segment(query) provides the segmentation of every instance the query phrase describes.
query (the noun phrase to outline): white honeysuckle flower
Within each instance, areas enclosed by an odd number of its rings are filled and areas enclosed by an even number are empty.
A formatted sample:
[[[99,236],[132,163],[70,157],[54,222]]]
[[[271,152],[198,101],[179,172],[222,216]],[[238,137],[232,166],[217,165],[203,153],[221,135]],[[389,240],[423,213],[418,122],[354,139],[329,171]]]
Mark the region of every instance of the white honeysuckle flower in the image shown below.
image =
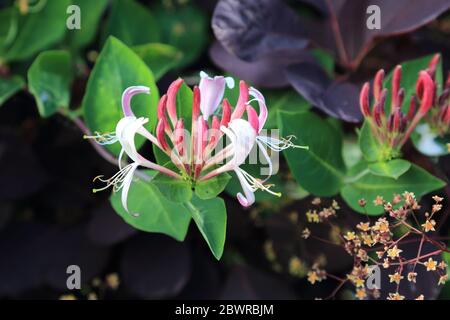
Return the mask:
[[[219,76],[211,77],[207,74],[201,70],[200,75],[201,79],[199,84],[200,96],[200,109],[204,119],[207,120],[211,115],[215,113],[221,102],[224,95],[226,85],[230,89],[234,88],[234,82],[233,78],[229,77]]]

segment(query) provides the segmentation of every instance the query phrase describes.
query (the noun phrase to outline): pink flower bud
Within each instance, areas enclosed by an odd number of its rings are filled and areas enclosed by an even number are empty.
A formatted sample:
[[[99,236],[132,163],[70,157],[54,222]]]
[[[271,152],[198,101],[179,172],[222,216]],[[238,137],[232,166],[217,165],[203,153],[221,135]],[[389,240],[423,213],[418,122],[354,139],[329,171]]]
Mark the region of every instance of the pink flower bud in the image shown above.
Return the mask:
[[[397,65],[394,70],[392,80],[391,104],[392,107],[391,112],[394,112],[395,109],[400,107],[399,101],[398,100],[398,96],[400,88],[402,69],[401,65]]]
[[[159,119],[156,130],[156,134],[158,142],[163,150],[168,151],[170,151],[170,148],[168,144],[167,143],[165,136],[165,130],[166,120],[164,117]]]
[[[258,132],[259,126],[259,122],[258,115],[256,111],[252,106],[248,105],[246,108],[248,119],[249,122],[256,132]]]
[[[224,99],[222,105],[222,120],[221,118],[220,126],[228,126],[231,116],[231,106],[227,99]]]
[[[363,86],[360,93],[360,101],[359,99],[361,111],[364,117],[370,117],[369,98],[369,84],[367,81]]]
[[[433,81],[430,76],[426,71],[422,71],[419,73],[419,77],[416,84],[416,92],[421,102],[418,112],[419,114],[424,115],[426,114],[433,104],[435,86]]]
[[[383,82],[385,74],[384,70],[382,69],[380,69],[376,74],[373,85],[373,95],[375,99],[375,100],[379,100],[380,96],[383,86]]]
[[[243,81],[241,80],[239,85],[240,89],[239,97],[237,103],[236,107],[231,116],[231,121],[235,119],[237,119],[241,118],[245,111],[246,107],[246,103],[248,102],[249,92],[247,84]]]
[[[175,126],[175,125],[177,121],[176,102],[176,95],[179,89],[183,83],[183,79],[179,78],[173,82],[172,83],[169,87],[167,93],[168,98],[167,99],[167,110],[168,114],[173,126]]]

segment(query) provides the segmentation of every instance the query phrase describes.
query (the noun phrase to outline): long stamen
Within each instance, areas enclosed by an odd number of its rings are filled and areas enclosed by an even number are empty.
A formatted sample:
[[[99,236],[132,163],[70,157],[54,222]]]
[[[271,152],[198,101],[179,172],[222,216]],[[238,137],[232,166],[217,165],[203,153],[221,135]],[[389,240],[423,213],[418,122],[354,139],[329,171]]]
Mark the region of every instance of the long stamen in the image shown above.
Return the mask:
[[[95,132],[94,135],[84,135],[83,138],[86,139],[94,139],[98,144],[103,145],[108,145],[116,143],[118,140],[115,133],[108,133],[100,134],[99,132]]]
[[[267,192],[278,197],[281,197],[281,193],[270,190],[270,188],[274,186],[273,184],[264,185],[261,180],[252,176],[248,173],[242,169],[239,169],[249,184],[251,188],[255,191],[259,189]]]
[[[290,135],[285,138],[278,139],[266,136],[257,136],[257,138],[256,139],[272,150],[278,152],[282,151],[289,148],[297,148],[309,150],[309,146],[303,146],[297,145],[292,142],[292,139],[295,139],[296,137],[292,135]]]
[[[112,186],[113,186],[113,191],[116,192],[120,190],[123,186],[123,183],[128,172],[133,168],[133,164],[128,164],[128,165],[124,167],[116,173],[111,177],[107,179],[103,179],[103,175],[98,176],[93,179],[94,183],[97,180],[107,184],[104,187],[92,190],[94,193],[105,190]]]

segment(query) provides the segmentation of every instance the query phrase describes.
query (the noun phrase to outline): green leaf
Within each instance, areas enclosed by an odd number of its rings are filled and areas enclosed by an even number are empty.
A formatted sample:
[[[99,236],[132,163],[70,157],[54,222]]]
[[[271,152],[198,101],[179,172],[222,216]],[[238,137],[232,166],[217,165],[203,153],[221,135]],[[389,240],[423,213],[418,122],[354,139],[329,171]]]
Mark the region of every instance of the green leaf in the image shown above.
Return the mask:
[[[70,61],[70,55],[67,51],[57,50],[45,51],[38,55],[31,66],[28,71],[28,78],[29,90],[34,96],[36,100],[39,112],[42,117],[47,117],[52,115],[59,109],[68,109],[70,101],[70,87],[73,76]]]
[[[191,202],[187,203],[186,206],[190,211],[191,215],[213,254],[218,261],[221,257],[223,252],[225,242],[227,218],[226,209],[224,201],[220,198],[216,198],[205,200],[200,199],[194,196]]]
[[[211,179],[204,181],[200,181],[196,182],[195,189],[195,195],[201,199],[209,199],[214,198],[218,195],[224,190],[228,183],[231,177],[228,173],[224,173]]]
[[[415,94],[416,88],[416,82],[420,71],[426,69],[433,56],[434,55],[429,55],[417,59],[406,61],[401,63],[402,67],[402,72],[401,85],[405,90],[405,98],[403,102],[402,107],[403,112],[407,113],[409,107],[410,99],[411,95]],[[442,60],[441,58],[436,68],[436,81],[438,85],[438,90],[442,89],[443,74],[442,73]],[[391,98],[391,84],[392,80],[393,70],[386,76],[384,82],[384,86],[389,89],[386,101],[388,101],[387,106],[391,105],[390,104]],[[385,112],[389,113],[390,109],[387,107]]]
[[[369,215],[378,215],[383,213],[383,206],[374,206],[373,201],[377,196],[381,196],[386,200],[390,202],[394,194],[401,194],[406,191],[413,192],[419,198],[428,193],[439,189],[445,186],[445,182],[433,176],[423,169],[415,165],[411,165],[411,168],[397,179],[379,176],[371,174],[365,163],[360,163],[350,170],[348,174],[353,179],[348,179],[348,183],[341,189],[341,195],[350,207],[361,213],[365,213],[366,210]],[[359,199],[365,199],[367,203],[366,208],[361,208],[358,203]]]
[[[387,152],[385,151],[375,138],[374,138],[368,122],[364,122],[364,123],[359,132],[359,145],[363,155],[366,160],[370,162],[383,161],[388,159]]]
[[[94,1],[90,0],[71,0],[71,5],[76,5],[80,8],[81,16],[80,23],[81,21],[81,29],[68,30],[66,34],[66,42],[71,48],[76,50],[82,48],[83,48],[91,43],[96,35],[98,28],[102,15],[108,4],[108,0],[98,0]]]
[[[160,43],[149,43],[143,45],[132,47],[133,51],[143,60],[152,71],[154,75],[156,80],[160,79],[164,74],[176,66],[181,60],[183,56],[182,52],[172,46]]]
[[[277,115],[278,110],[283,111],[287,113],[296,113],[309,110],[311,106],[303,97],[293,90],[265,90],[263,93],[265,97],[268,110],[268,117],[264,129],[273,129],[278,127],[277,122]]]
[[[18,28],[18,17],[19,15],[17,9],[12,6],[4,9],[0,10],[0,50],[6,46],[10,45],[15,38],[17,34]]]
[[[160,39],[159,27],[152,13],[144,6],[134,0],[114,0],[113,2],[111,11],[103,37],[105,39],[111,35],[118,38],[124,43],[130,46],[143,44],[151,42],[158,42]]]
[[[340,191],[345,170],[345,167],[342,156],[342,135],[337,129],[325,120],[314,114],[309,112],[293,113],[279,112],[279,126],[283,136],[293,135],[298,139],[294,141],[297,145],[308,146],[310,150],[290,148],[282,152],[287,160],[289,167],[297,181],[303,188],[312,193],[319,196],[332,196]]]
[[[6,51],[2,58],[7,61],[15,61],[28,59],[38,52],[50,46],[62,38],[67,30],[66,25],[66,21],[67,17],[66,10],[70,2],[67,0],[59,0],[57,1],[47,1],[41,10],[34,12],[30,12],[19,17],[18,33],[14,41]]]
[[[370,172],[375,175],[397,179],[411,168],[411,163],[405,160],[399,159],[389,161],[385,162],[380,162],[369,164],[368,167]]]
[[[155,15],[161,29],[161,36],[162,42],[172,45],[182,51],[183,57],[178,65],[180,67],[185,66],[196,60],[203,51],[208,43],[209,21],[204,11],[189,3],[170,7],[158,6],[154,9]]]
[[[128,196],[128,207],[131,213],[138,213],[139,217],[135,217],[125,211],[121,202],[121,192],[113,192],[110,198],[111,204],[117,213],[129,224],[135,228],[144,231],[162,233],[170,236],[179,241],[183,241],[186,235],[191,218],[189,211],[182,204],[178,204],[167,199],[152,182],[148,182],[141,180],[137,180],[132,183]],[[156,172],[150,172],[149,175],[153,176]]]
[[[19,76],[14,76],[10,78],[0,78],[0,106],[5,102],[25,85],[25,83],[23,79]]]
[[[154,184],[165,197],[170,200],[178,203],[187,202],[191,199],[193,194],[190,182],[185,180],[175,179],[159,172],[152,181]]]
[[[133,97],[132,104],[133,112],[138,116],[149,118],[149,123],[148,127],[151,131],[155,128],[157,115],[157,105],[159,97],[158,90],[155,83],[153,75],[144,62],[129,48],[117,39],[113,37],[110,37],[103,48],[96,62],[88,81],[85,95],[83,99],[83,109],[86,122],[91,131],[103,133],[108,132],[114,132],[116,124],[123,116],[121,104],[121,97],[124,90],[130,86],[143,85],[150,88],[150,95],[142,94]],[[106,146],[110,151],[116,154],[120,153],[120,146],[116,144]],[[138,148],[143,143],[143,139],[137,139],[136,144]]]

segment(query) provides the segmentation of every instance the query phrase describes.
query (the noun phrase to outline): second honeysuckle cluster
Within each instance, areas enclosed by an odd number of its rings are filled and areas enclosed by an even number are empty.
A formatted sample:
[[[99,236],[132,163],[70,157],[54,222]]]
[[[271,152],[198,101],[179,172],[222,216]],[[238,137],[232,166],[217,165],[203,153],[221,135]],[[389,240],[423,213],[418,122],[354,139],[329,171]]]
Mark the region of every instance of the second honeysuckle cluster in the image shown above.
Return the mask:
[[[290,139],[279,139],[261,134],[267,118],[268,112],[264,97],[257,89],[250,87],[242,80],[239,84],[239,97],[234,109],[227,99],[223,99],[225,89],[234,87],[234,79],[222,76],[210,77],[202,71],[199,85],[193,88],[192,114],[190,119],[180,118],[177,113],[177,93],[184,82],[181,78],[176,80],[169,86],[167,93],[160,98],[157,109],[158,119],[155,134],[146,129],[145,125],[150,119],[135,116],[131,107],[131,98],[137,94],[150,94],[149,88],[142,86],[127,87],[122,96],[122,107],[124,116],[117,124],[114,134],[97,135],[93,137],[100,144],[120,143],[122,148],[118,161],[120,169],[114,176],[108,179],[97,177],[101,181],[107,184],[104,187],[93,191],[100,191],[112,186],[115,191],[121,191],[122,206],[128,211],[127,197],[136,170],[139,166],[158,171],[175,179],[183,179],[190,182],[193,188],[197,181],[206,181],[226,172],[234,171],[241,184],[243,193],[237,193],[237,198],[243,206],[249,206],[255,202],[254,192],[259,189],[277,195],[266,182],[272,173],[272,161],[268,152],[278,152],[290,147],[300,147],[293,144]],[[137,150],[134,139],[136,135],[141,135],[165,153],[170,159],[173,165],[169,166],[162,166],[147,159]],[[259,147],[269,167],[269,175],[263,179],[255,178],[241,168],[255,145]],[[123,165],[125,154],[130,160],[130,164]],[[223,148],[218,148],[220,141],[228,142]],[[258,113],[251,104],[253,101],[258,105]],[[190,133],[185,127],[188,122],[191,122]]]
[[[433,104],[435,89],[435,85],[430,73],[426,70],[420,71],[416,83],[416,94],[409,97],[405,97],[405,90],[400,85],[402,68],[399,64],[394,70],[392,78],[390,95],[391,99],[389,108],[386,108],[386,100],[388,96],[388,89],[383,87],[383,82],[385,74],[382,69],[377,72],[373,82],[372,92],[374,99],[372,108],[370,108],[369,94],[370,86],[368,82],[364,84],[360,94],[360,106],[363,114],[371,129],[373,135],[377,141],[384,150],[387,158],[399,156],[401,147],[404,145],[419,122],[427,113]],[[406,113],[402,112],[402,106],[404,99],[409,99],[409,107]]]

